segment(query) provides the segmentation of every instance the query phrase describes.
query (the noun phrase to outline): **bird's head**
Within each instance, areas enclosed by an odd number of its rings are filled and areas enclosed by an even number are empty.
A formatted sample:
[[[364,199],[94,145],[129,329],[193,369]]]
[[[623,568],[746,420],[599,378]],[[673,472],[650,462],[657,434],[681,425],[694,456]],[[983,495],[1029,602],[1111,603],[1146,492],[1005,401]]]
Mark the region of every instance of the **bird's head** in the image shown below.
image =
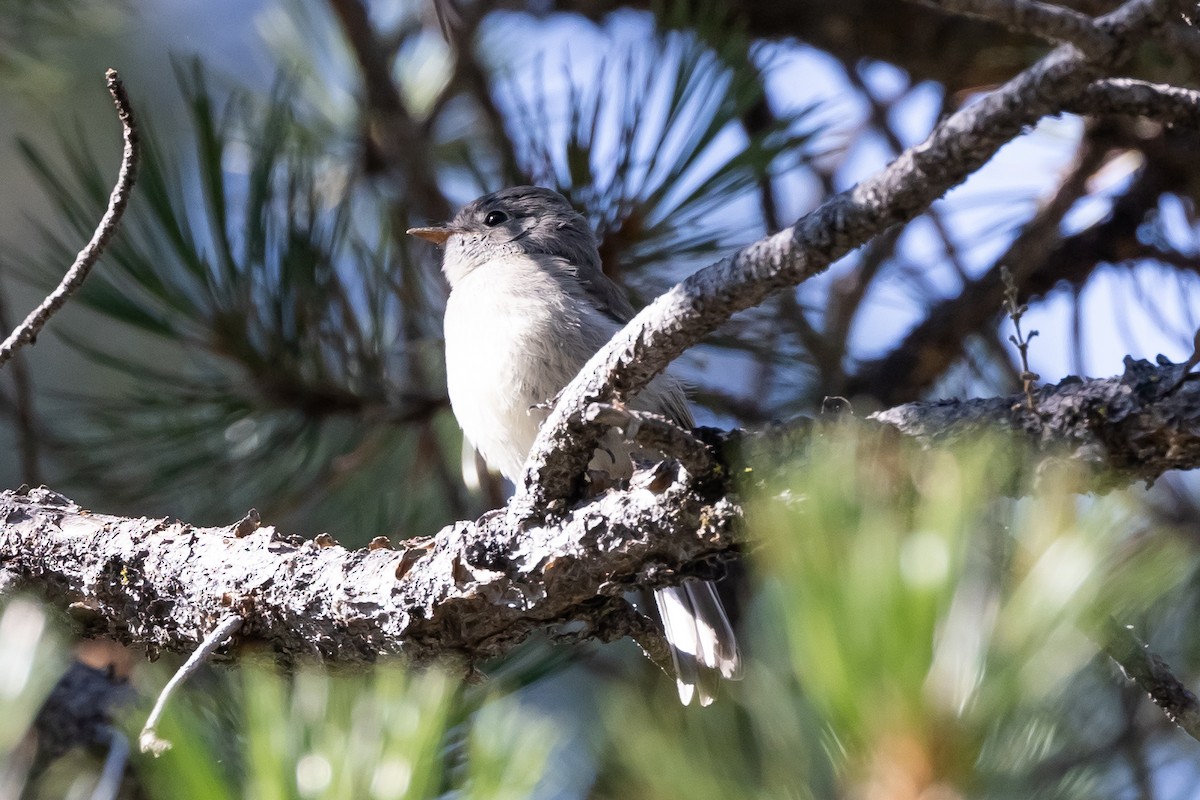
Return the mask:
[[[445,247],[443,270],[452,288],[466,275],[494,259],[508,255],[547,255],[563,258],[570,264],[599,269],[599,258],[595,238],[586,221],[561,194],[549,189],[529,186],[506,188],[479,198],[464,206],[449,223],[439,226],[408,229],[410,234]]]

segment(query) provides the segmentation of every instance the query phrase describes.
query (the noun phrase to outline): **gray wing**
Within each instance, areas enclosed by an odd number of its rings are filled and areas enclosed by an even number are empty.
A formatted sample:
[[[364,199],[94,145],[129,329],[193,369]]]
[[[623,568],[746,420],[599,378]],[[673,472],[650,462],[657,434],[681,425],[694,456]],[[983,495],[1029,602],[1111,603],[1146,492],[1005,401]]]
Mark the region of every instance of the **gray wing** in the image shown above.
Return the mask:
[[[596,304],[602,312],[623,326],[631,320],[636,313],[625,291],[607,276],[603,272],[599,265],[590,263],[575,268],[575,273],[581,287],[584,291]]]
[[[587,260],[581,266],[562,258],[551,256],[541,262],[568,280],[568,291],[580,293],[606,316],[622,327],[634,317],[635,311],[623,289],[605,275],[596,263]],[[694,425],[683,384],[667,372],[656,378],[633,402],[633,406],[663,414],[682,427],[690,430]]]

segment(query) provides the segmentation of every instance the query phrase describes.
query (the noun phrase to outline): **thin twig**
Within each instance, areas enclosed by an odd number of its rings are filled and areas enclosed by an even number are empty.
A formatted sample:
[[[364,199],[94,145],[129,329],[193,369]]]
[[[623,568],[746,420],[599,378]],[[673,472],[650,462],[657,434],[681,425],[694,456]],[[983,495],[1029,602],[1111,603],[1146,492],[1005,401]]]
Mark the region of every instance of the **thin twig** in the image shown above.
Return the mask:
[[[135,180],[139,148],[138,132],[127,94],[116,70],[110,68],[106,73],[106,82],[115,104],[123,129],[124,144],[120,171],[106,211],[88,244],[80,251],[72,265],[58,286],[8,337],[0,346],[0,368],[9,360],[20,347],[34,343],[38,334],[52,315],[62,307],[70,295],[78,289],[115,233],[128,201]]]
[[[1013,323],[1015,331],[1015,335],[1010,335],[1009,340],[1018,350],[1021,362],[1020,378],[1022,382],[1029,410],[1036,411],[1033,394],[1033,384],[1041,377],[1030,370],[1028,359],[1029,342],[1039,334],[1037,330],[1030,331],[1028,335],[1023,334],[1020,323],[1023,316],[1028,310],[1028,305],[1020,303],[1018,299],[1018,289],[1010,271],[1003,265],[999,268],[1004,288],[1004,303],[1006,311]]]
[[[964,352],[962,345],[972,334],[995,324],[997,311],[1003,302],[1003,284],[999,273],[1001,265],[1015,265],[1014,278],[1022,289],[1031,294],[1030,282],[1040,275],[1061,274],[1063,259],[1055,260],[1052,255],[1059,252],[1062,244],[1061,221],[1088,189],[1088,180],[1103,163],[1110,146],[1110,137],[1094,123],[1090,123],[1074,163],[1053,194],[1043,201],[994,266],[977,279],[966,282],[958,295],[933,304],[922,321],[913,328],[896,347],[880,358],[862,363],[848,382],[846,390],[849,394],[868,394],[887,405],[910,401],[923,394]],[[1098,247],[1090,247],[1087,253],[1106,252]],[[1127,194],[1117,200],[1123,204]]]
[[[139,745],[142,752],[149,752],[158,757],[173,745],[168,741],[157,736],[156,727],[169,699],[173,692],[205,662],[223,641],[236,632],[244,622],[244,617],[234,614],[225,619],[208,635],[168,682],[159,695],[139,736]]]
[[[1102,648],[1121,668],[1125,675],[1149,695],[1152,701],[1161,708],[1170,720],[1195,739],[1200,740],[1200,703],[1192,692],[1171,672],[1169,667],[1161,657],[1147,649],[1146,645],[1133,633],[1130,627],[1121,625],[1109,618],[1103,626]]]

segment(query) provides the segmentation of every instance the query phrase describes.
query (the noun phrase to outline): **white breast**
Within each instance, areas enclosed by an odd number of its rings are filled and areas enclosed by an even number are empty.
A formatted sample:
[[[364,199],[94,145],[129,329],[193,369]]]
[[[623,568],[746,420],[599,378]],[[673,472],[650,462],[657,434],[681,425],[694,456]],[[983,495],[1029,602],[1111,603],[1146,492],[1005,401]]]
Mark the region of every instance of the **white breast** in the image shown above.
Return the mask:
[[[452,408],[464,434],[490,465],[515,482],[547,411],[533,406],[550,401],[616,329],[615,323],[571,298],[560,283],[529,256],[512,256],[484,264],[459,280],[450,294],[444,319],[448,388]]]

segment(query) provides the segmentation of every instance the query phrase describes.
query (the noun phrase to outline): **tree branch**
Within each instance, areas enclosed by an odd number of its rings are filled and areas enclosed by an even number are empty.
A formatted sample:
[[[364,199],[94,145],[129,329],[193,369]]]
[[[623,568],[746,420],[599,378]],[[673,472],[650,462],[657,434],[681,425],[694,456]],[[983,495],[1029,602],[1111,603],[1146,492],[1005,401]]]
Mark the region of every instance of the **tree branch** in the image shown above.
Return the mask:
[[[971,335],[993,325],[1001,314],[1004,292],[1001,269],[1013,266],[1023,299],[1028,297],[1028,283],[1049,270],[1044,268],[1051,264],[1056,275],[1062,270],[1062,260],[1051,256],[1061,237],[1061,222],[1080,197],[1086,193],[1088,180],[1103,163],[1111,148],[1113,136],[1106,126],[1091,124],[1086,130],[1073,166],[1052,194],[1046,199],[990,268],[976,279],[965,281],[959,293],[932,304],[923,320],[915,326],[886,354],[860,364],[855,374],[846,381],[843,391],[850,396],[867,395],[886,406],[916,399],[962,356]]]
[[[1170,255],[1140,241],[1138,233],[1148,213],[1156,208],[1161,194],[1188,191],[1189,169],[1200,138],[1192,130],[1165,130],[1149,139],[1139,135],[1137,126],[1130,121],[1110,118],[1089,123],[1075,166],[1059,187],[1054,198],[1044,205],[987,272],[964,285],[958,294],[934,304],[898,345],[882,356],[863,363],[847,383],[847,395],[869,395],[885,406],[910,401],[925,392],[963,353],[964,342],[973,334],[984,332],[998,320],[1003,290],[998,267],[1013,265],[1023,302],[1038,298],[1063,285],[1080,289],[1100,266],[1125,262],[1138,257],[1170,259]],[[1063,238],[1057,221],[1086,191],[1087,180],[1112,151],[1134,148],[1145,154],[1145,163],[1126,189],[1114,199],[1106,218]],[[1196,273],[1200,267],[1182,257],[1175,267]]]
[[[996,22],[1014,32],[1031,34],[1053,43],[1071,43],[1089,55],[1103,57],[1115,44],[1113,38],[1090,17],[1072,9],[1030,0],[914,0],[922,5],[950,13]]]
[[[1116,114],[1148,117],[1162,122],[1200,129],[1200,91],[1128,78],[1113,78],[1093,82],[1076,98],[1067,104],[1067,109],[1082,114]]]
[[[523,479],[509,510],[516,519],[535,520],[561,509],[561,501],[577,487],[599,435],[598,426],[587,421],[584,413],[589,404],[627,398],[643,387],[673,359],[739,311],[758,304],[774,291],[794,285],[824,271],[832,262],[892,226],[913,219],[939,197],[983,165],[1002,146],[1041,117],[1058,112],[1106,70],[1121,62],[1149,30],[1159,28],[1170,12],[1187,5],[1180,0],[1131,0],[1096,22],[1120,43],[1103,62],[1086,60],[1075,47],[1063,45],[986,97],[943,120],[922,144],[908,149],[879,174],[832,198],[796,224],[690,276],[645,309],[593,357],[563,393],[543,427],[527,462]]]
[[[610,492],[571,512],[555,527],[515,529],[502,525],[503,515],[475,523],[459,522],[430,537],[404,541],[399,551],[380,546],[350,552],[325,535],[312,542],[284,536],[268,525],[239,538],[235,527],[197,528],[179,521],[123,518],[90,512],[45,489],[0,493],[0,567],[20,581],[36,584],[51,601],[71,606],[95,632],[156,651],[192,652],[219,621],[235,613],[245,618],[236,640],[263,640],[284,658],[315,656],[342,664],[369,662],[386,655],[403,654],[416,664],[449,657],[473,662],[499,655],[537,630],[550,629],[563,621],[584,621],[593,637],[606,640],[634,633],[645,641],[645,631],[607,602],[630,589],[680,581],[680,573],[704,572],[706,560],[731,556],[732,526],[740,510],[727,498],[706,499],[687,487],[677,470],[663,484],[643,478],[627,490]]]
[[[157,732],[158,722],[171,696],[186,679],[195,673],[216,650],[223,643],[238,631],[245,621],[242,617],[235,613],[226,617],[206,637],[162,689],[139,735],[139,746],[142,752],[159,756],[172,746],[170,742],[160,737]]]
[[[1102,648],[1121,668],[1128,679],[1134,681],[1164,712],[1170,720],[1195,739],[1200,740],[1200,703],[1197,698],[1171,671],[1162,658],[1147,649],[1130,628],[1121,625],[1110,619],[1103,626]]]
[[[135,181],[139,148],[138,133],[130,102],[116,70],[110,68],[106,73],[106,84],[115,104],[123,129],[124,143],[120,170],[106,210],[90,240],[80,252],[60,283],[24,321],[0,345],[0,367],[10,360],[20,347],[34,343],[38,334],[53,314],[60,310],[72,293],[78,289],[115,233],[126,206]]]
[[[593,404],[584,412],[589,422],[594,422],[620,430],[627,440],[637,443],[643,448],[676,459],[691,476],[702,477],[712,475],[717,467],[710,449],[701,441],[663,415],[631,409],[623,405]]]
[[[1200,384],[1187,373],[1187,366],[1163,362],[1157,365],[1127,357],[1123,376],[1089,381],[1070,377],[1053,386],[1044,386],[1034,391],[1035,411],[1029,410],[1023,393],[997,398],[910,403],[876,413],[869,417],[930,446],[943,446],[991,432],[1010,434],[1033,454],[1065,459],[1091,473],[1086,489],[1099,492],[1139,480],[1152,481],[1171,469],[1194,469],[1200,462]]]
[[[282,535],[273,528],[237,523],[221,528],[197,528],[180,521],[124,518],[92,513],[45,489],[0,493],[0,572],[39,588],[52,602],[71,606],[92,631],[149,649],[192,652],[219,621],[236,614],[245,620],[236,640],[264,641],[285,658],[312,656],[345,665],[401,653],[417,663],[449,657],[475,662],[500,655],[532,633],[573,621],[570,639],[634,637],[649,653],[664,653],[656,629],[620,599],[626,591],[678,583],[685,575],[713,576],[715,564],[735,556],[741,512],[728,475],[791,461],[805,449],[813,421],[804,420],[754,433],[697,434],[723,455],[708,475],[691,475],[671,461],[636,472],[629,488],[609,491],[562,513],[545,525],[528,525],[501,513],[448,526],[433,536],[407,540],[395,551],[383,541],[350,552],[325,535],[311,542]],[[1156,478],[1168,469],[1200,468],[1200,381],[1186,380],[1185,366],[1129,360],[1123,376],[1099,380],[1070,379],[1037,390],[1037,413],[1030,413],[1020,394],[994,399],[911,404],[874,415],[873,421],[935,448],[991,430],[1007,433],[1036,466],[1047,459],[1084,466],[1080,490],[1097,490]],[[693,442],[672,435],[663,440],[688,451]],[[641,423],[651,439],[662,434],[649,417]]]

